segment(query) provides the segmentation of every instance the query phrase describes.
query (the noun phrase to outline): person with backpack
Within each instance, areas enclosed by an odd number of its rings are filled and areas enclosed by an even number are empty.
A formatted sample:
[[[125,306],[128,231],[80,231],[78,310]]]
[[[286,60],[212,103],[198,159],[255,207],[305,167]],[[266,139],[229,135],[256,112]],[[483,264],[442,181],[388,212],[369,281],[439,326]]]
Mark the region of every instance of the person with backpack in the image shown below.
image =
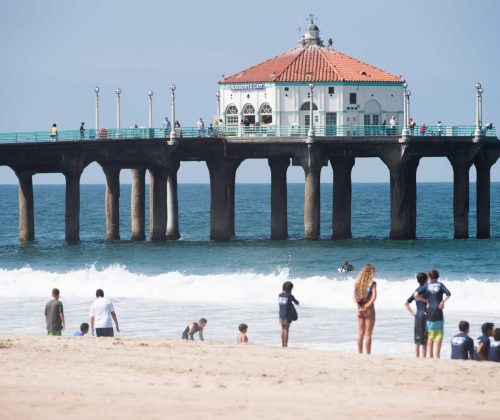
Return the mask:
[[[299,305],[299,301],[292,295],[293,283],[289,281],[283,283],[282,289],[282,293],[280,293],[278,298],[279,308],[279,321],[282,329],[281,334],[282,347],[288,347],[289,329],[292,322],[298,320],[298,315],[296,310],[294,304]]]

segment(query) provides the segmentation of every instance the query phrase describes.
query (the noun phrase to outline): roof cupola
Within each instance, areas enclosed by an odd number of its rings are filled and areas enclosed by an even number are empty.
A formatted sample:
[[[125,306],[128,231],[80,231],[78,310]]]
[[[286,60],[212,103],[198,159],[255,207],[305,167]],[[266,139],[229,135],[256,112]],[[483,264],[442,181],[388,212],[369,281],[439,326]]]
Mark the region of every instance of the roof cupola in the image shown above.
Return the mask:
[[[309,16],[310,20],[310,24],[304,33],[303,42],[306,45],[322,45],[322,42],[319,36],[319,32],[320,32],[318,27],[314,22],[314,16],[315,15],[311,14]]]

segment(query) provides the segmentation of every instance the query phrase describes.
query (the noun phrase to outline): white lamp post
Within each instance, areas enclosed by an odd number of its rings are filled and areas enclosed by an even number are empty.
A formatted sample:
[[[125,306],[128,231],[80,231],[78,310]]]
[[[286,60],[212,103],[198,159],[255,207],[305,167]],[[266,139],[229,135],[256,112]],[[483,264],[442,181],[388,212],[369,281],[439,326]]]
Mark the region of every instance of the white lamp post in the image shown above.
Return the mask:
[[[95,121],[96,137],[98,137],[99,133],[99,92],[100,90],[98,86],[97,85],[94,89],[95,95]]]
[[[478,81],[475,86],[476,90],[476,124],[474,135],[475,138],[478,139],[481,137],[482,115],[482,98],[483,90],[481,85]]]
[[[148,127],[151,128],[153,127],[153,115],[152,117],[153,110],[152,99],[153,95],[153,91],[149,89],[148,94]]]
[[[403,119],[403,125],[402,136],[406,138],[409,134],[408,129],[408,97],[409,99],[408,91],[407,89],[408,85],[405,81],[402,86],[403,86],[404,90],[404,94]]]
[[[120,96],[122,92],[120,88],[117,88],[115,92],[116,94],[116,129],[119,130],[120,130],[121,126],[121,100]]]
[[[172,83],[170,87],[172,94],[172,118],[171,122],[172,128],[170,131],[170,141],[172,142],[176,142],[175,118],[175,95],[176,85]]]
[[[217,116],[219,119],[220,115],[220,91],[218,91],[216,95],[217,97]]]
[[[311,82],[309,85],[310,93],[310,124],[308,132],[308,137],[310,138],[314,137],[314,129],[313,110],[313,92],[314,86]]]

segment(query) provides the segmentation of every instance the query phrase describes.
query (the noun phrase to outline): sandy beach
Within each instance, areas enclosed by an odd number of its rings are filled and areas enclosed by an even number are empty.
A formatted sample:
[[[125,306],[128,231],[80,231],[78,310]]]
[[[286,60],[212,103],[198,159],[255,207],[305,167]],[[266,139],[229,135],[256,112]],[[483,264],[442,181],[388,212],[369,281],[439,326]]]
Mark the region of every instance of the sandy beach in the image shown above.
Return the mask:
[[[226,343],[166,341],[146,339],[97,339],[93,338],[8,336],[0,336],[0,375],[2,419],[93,419],[227,418],[344,418],[361,416],[365,418],[497,418],[500,405],[500,365],[491,363],[459,362],[447,360],[421,360],[316,351],[290,348],[286,349]]]

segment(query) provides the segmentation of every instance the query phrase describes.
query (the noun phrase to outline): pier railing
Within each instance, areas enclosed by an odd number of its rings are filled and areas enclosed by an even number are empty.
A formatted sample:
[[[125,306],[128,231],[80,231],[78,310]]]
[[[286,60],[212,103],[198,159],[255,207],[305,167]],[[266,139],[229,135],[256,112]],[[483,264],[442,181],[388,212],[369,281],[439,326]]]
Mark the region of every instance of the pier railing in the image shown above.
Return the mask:
[[[146,128],[112,129],[101,128],[98,132],[93,129],[88,129],[83,132],[76,130],[60,130],[56,136],[47,131],[0,133],[0,143],[18,143],[90,140],[109,141],[121,140],[166,139],[170,136],[170,131],[159,128]],[[310,128],[306,126],[288,126],[264,125],[262,126],[235,126],[213,127],[201,129],[194,127],[175,128],[177,139],[187,138],[206,137],[220,138],[225,137],[264,136],[289,137],[307,137]],[[402,126],[348,125],[333,125],[331,126],[314,126],[314,135],[320,137],[389,136],[402,136]],[[421,126],[408,129],[411,137],[434,137],[438,136],[449,137],[473,137],[475,132],[475,126]],[[496,137],[496,128],[488,126],[481,129],[482,136],[489,137]]]

